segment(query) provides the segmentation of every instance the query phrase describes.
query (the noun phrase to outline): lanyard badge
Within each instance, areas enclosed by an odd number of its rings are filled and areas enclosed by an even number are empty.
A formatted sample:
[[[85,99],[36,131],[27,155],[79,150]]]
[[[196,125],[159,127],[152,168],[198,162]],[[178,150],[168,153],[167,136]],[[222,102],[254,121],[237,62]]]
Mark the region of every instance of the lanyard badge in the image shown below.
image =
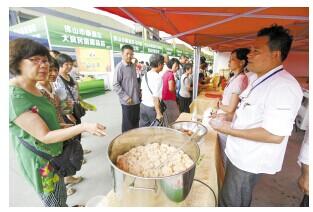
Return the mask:
[[[251,105],[247,100],[250,95],[254,89],[258,88],[257,87],[268,79],[275,75],[276,74],[282,71],[284,69],[282,68],[274,72],[265,78],[254,86],[252,86],[252,87],[246,96],[242,97],[240,100],[240,105],[243,104],[242,108],[245,109],[246,106],[250,106]]]

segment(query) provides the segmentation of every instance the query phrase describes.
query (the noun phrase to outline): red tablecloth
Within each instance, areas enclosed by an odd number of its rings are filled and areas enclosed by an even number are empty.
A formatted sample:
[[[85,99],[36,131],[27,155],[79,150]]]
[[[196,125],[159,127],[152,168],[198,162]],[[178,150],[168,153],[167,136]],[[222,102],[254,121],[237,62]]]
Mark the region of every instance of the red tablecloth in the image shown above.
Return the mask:
[[[216,94],[206,93],[205,96],[209,98],[222,98],[222,95],[220,94]]]

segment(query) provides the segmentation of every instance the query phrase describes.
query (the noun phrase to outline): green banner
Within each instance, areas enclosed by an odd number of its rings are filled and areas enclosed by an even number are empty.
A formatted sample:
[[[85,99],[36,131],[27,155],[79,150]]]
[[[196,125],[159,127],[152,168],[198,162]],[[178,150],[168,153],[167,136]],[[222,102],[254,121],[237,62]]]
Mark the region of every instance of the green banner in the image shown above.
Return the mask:
[[[169,44],[164,44],[163,42],[163,54],[167,54],[169,56],[175,56],[174,46],[173,48],[173,46]]]
[[[144,53],[151,54],[163,54],[163,48],[160,42],[157,42],[149,40],[145,40],[144,45]]]
[[[57,18],[51,17],[46,17],[49,37],[51,46],[72,47],[78,47],[95,48],[108,49],[112,49],[110,32],[88,25]]]
[[[32,19],[32,20],[21,23],[10,27],[9,30],[20,34],[29,35],[34,37],[43,38],[47,38],[47,35],[45,26],[45,22],[44,17],[40,17],[38,18]]]
[[[184,55],[188,57],[189,58],[193,59],[193,51],[190,49],[185,49],[184,51]]]
[[[113,50],[116,51],[121,51],[121,47],[126,44],[128,44],[134,47],[134,51],[138,53],[143,53],[144,51],[142,38],[135,36],[130,35],[122,33],[114,32],[110,33],[112,34]]]
[[[166,43],[148,40],[144,40],[140,37],[133,35],[108,30],[64,19],[53,17],[44,16],[37,18],[10,27],[10,31],[12,31],[21,34],[25,34],[40,38],[48,38],[51,46],[64,47],[69,47],[78,48],[76,47],[90,48],[107,49],[116,51],[120,51],[123,45],[128,44],[133,46],[135,52],[139,53],[154,54],[152,53],[166,54],[169,56],[179,57],[183,54],[191,58],[193,57],[193,51],[183,46],[176,46],[176,48],[172,45]]]
[[[183,55],[183,49],[175,47],[175,51],[174,49],[175,53],[176,58],[177,57],[181,57],[179,56]]]

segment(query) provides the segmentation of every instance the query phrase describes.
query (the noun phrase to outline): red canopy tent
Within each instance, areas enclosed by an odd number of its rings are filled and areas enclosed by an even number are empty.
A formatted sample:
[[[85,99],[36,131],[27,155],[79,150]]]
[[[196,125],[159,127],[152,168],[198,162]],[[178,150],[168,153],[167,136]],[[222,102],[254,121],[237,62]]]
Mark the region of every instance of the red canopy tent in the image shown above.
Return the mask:
[[[98,9],[106,11],[128,19],[138,23],[147,28],[152,27],[172,35],[162,40],[167,40],[173,38],[178,38],[195,47],[195,71],[198,70],[199,62],[200,48],[208,46],[217,51],[230,51],[239,47],[249,47],[251,43],[254,39],[258,30],[265,27],[275,24],[282,25],[289,29],[294,38],[292,49],[293,52],[300,52],[300,54],[304,54],[307,61],[301,61],[307,64],[308,71],[309,31],[309,8],[305,7],[262,7],[258,8],[244,7],[169,7],[165,8],[155,7],[117,7],[113,8],[107,7],[98,7]],[[297,55],[296,58],[304,58],[301,56]]]
[[[289,29],[294,36],[293,50],[308,51],[309,31],[309,8],[302,7],[294,8],[284,8],[280,7],[270,8],[252,8],[244,7],[222,8],[224,7],[214,8],[201,7],[187,8],[181,7],[176,8],[172,7],[168,8],[135,8],[131,7],[123,8],[98,7],[98,9],[109,12],[139,23],[147,27],[152,27],[172,35],[174,35],[164,39],[168,39],[176,37],[193,46],[208,46],[219,51],[230,51],[239,46],[248,46],[255,36],[257,31],[263,27],[267,27],[274,23],[285,26]]]

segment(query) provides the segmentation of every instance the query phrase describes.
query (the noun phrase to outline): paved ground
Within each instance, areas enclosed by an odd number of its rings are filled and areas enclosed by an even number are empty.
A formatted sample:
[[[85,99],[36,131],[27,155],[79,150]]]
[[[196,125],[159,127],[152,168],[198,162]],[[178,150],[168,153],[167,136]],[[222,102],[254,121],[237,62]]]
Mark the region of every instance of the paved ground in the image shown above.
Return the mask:
[[[297,160],[301,145],[304,136],[304,132],[302,131],[295,132],[295,129],[292,135],[289,140],[283,166],[282,171],[274,175],[266,175],[262,176],[260,181],[257,185],[254,191],[254,197],[252,202],[252,206],[266,207],[267,206],[277,206],[282,207],[289,206],[287,207],[299,206],[302,199],[303,195],[298,188],[297,183],[298,178],[301,173],[300,168],[296,162]]]
[[[98,112],[90,112],[83,118],[83,122],[100,122],[107,126],[107,136],[101,138],[85,134],[82,139],[83,148],[92,150],[92,153],[86,155],[87,162],[77,174],[84,177],[83,181],[77,185],[73,186],[77,191],[74,195],[68,197],[67,202],[69,206],[77,204],[85,204],[91,198],[98,195],[105,195],[112,187],[112,180],[109,165],[106,154],[108,143],[121,132],[121,108],[117,96],[112,92],[108,92],[104,95],[88,99],[87,101],[98,106]],[[303,137],[304,133],[300,132],[294,132],[289,141],[285,158],[283,169],[280,173],[272,176],[268,175],[262,177],[255,189],[252,205],[255,206],[298,206],[301,200],[302,195],[297,186],[297,179],[300,173],[300,169],[296,163],[297,157]],[[33,189],[29,186],[21,175],[19,169],[16,164],[15,156],[10,145],[10,166],[9,170],[10,180],[10,200],[9,205],[14,207],[27,206],[41,206],[39,199]]]

